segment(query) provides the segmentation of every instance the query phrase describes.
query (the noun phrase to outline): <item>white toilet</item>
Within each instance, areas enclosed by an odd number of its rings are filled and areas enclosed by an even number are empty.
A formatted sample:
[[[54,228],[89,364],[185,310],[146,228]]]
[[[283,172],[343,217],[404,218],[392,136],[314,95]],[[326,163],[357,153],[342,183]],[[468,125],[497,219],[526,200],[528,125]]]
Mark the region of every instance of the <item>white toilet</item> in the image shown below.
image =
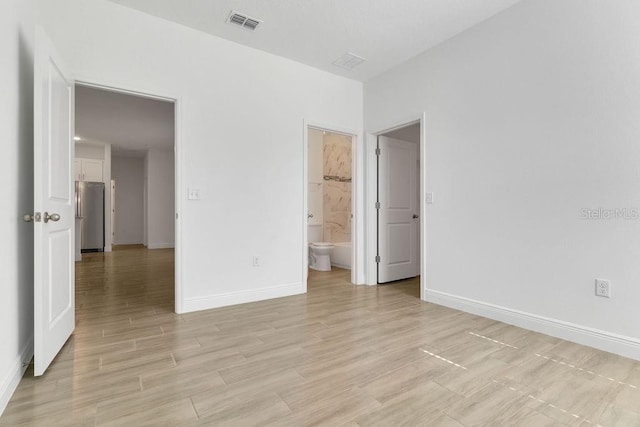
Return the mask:
[[[330,255],[331,251],[334,247],[333,243],[322,242],[322,224],[309,224],[308,227],[309,255],[309,268],[320,271],[331,271],[331,266]]]

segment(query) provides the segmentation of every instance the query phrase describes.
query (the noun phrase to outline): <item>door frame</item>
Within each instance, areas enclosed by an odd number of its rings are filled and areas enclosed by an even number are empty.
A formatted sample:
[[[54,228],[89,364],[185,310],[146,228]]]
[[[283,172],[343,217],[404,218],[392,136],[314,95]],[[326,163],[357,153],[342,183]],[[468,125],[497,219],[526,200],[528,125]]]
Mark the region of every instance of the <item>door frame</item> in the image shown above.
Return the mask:
[[[182,100],[179,95],[162,90],[139,87],[134,87],[116,82],[111,82],[91,77],[75,75],[75,85],[98,89],[146,98],[170,102],[174,103],[174,195],[175,217],[175,236],[174,261],[175,265],[174,286],[175,295],[174,309],[177,314],[184,313],[183,294],[182,227],[182,208],[181,191],[183,179],[182,155],[183,149],[181,134],[182,125],[181,120]]]
[[[115,180],[110,177],[110,207],[109,205],[110,211],[110,230],[111,234],[110,239],[112,246],[115,239],[115,199],[116,187]]]
[[[377,212],[375,206],[377,198],[377,161],[375,151],[377,144],[377,137],[394,130],[418,123],[420,124],[420,141],[419,146],[420,176],[418,184],[420,188],[419,197],[420,225],[420,297],[423,301],[427,287],[426,267],[427,263],[427,252],[426,248],[427,236],[425,212],[426,170],[427,149],[426,144],[426,111],[411,116],[403,120],[395,121],[388,125],[366,133],[366,143],[365,147],[366,155],[366,200],[365,219],[367,240],[366,245],[366,284],[373,286],[377,285],[377,268],[375,258],[377,251],[377,240],[378,236],[377,223]]]
[[[303,200],[301,212],[302,223],[301,268],[301,280],[305,294],[307,292],[308,262],[308,235],[307,220],[308,192],[308,130],[312,129],[350,136],[352,140],[352,223],[351,229],[352,235],[352,247],[351,284],[365,284],[364,265],[364,254],[365,250],[364,237],[364,223],[363,219],[364,205],[364,169],[363,140],[362,135],[359,131],[339,126],[304,119],[303,124],[303,144],[302,163]]]

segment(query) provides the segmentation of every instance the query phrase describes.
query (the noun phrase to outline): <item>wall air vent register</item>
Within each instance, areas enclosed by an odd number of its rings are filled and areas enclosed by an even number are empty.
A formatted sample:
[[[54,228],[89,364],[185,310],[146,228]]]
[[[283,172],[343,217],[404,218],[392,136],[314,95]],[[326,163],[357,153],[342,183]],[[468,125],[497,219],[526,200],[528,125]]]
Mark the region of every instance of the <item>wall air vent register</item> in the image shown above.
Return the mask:
[[[245,29],[253,31],[262,23],[262,21],[248,16],[248,15],[240,13],[236,11],[231,11],[231,12],[227,20],[227,23],[239,26]]]

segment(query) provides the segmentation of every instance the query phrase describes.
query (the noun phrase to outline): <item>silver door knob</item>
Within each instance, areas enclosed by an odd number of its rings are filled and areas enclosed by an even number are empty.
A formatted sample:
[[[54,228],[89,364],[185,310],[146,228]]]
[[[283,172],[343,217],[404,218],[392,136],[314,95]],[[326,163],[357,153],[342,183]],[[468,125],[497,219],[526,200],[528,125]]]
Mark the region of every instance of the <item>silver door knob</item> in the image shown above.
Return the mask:
[[[309,218],[313,218],[315,216],[311,213],[308,213],[307,217]]]
[[[413,214],[412,218],[413,217],[415,219],[419,218],[419,215],[417,214]]]
[[[27,214],[23,215],[23,221],[28,222],[32,222],[32,221],[36,222],[40,222],[41,220],[41,213],[39,212],[35,212],[35,214]]]
[[[46,223],[50,220],[56,222],[60,220],[60,215],[55,213],[49,215],[48,212],[44,212],[43,218],[45,223]]]

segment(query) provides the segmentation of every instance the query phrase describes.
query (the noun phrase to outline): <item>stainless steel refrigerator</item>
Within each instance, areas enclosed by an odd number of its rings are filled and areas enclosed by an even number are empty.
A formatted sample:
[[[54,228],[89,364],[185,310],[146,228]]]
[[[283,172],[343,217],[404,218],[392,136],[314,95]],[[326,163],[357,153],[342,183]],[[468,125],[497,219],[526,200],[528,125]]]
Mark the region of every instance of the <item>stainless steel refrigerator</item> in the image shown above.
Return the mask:
[[[104,183],[98,182],[94,182],[76,181],[76,218],[82,218],[81,235],[81,248],[82,252],[87,252],[104,251],[105,234],[104,213],[104,208],[105,188]]]

